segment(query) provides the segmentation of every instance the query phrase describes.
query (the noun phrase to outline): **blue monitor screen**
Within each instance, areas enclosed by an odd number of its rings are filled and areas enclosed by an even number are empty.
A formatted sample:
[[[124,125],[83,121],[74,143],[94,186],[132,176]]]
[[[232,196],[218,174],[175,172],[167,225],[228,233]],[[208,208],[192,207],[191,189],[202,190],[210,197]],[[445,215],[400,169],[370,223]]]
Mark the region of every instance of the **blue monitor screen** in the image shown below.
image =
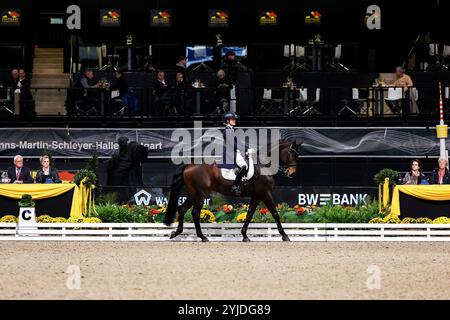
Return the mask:
[[[194,64],[210,61],[213,61],[213,47],[211,46],[192,46],[190,47],[186,47],[187,67],[188,67]]]
[[[234,51],[236,55],[236,57],[241,58],[246,58],[247,56],[247,46],[223,46],[222,49],[222,53],[221,51],[222,56],[225,56],[227,52],[232,51]]]

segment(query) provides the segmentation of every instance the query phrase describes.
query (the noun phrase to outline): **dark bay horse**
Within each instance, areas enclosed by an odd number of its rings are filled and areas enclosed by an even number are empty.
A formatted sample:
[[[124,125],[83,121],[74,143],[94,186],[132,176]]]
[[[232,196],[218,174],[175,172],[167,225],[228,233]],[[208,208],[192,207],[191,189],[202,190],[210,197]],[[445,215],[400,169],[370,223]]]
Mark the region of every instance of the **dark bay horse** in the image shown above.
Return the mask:
[[[230,191],[233,181],[226,180],[222,177],[220,168],[215,164],[191,164],[182,166],[174,173],[169,201],[165,216],[164,223],[169,226],[174,220],[178,208],[178,226],[176,230],[171,233],[171,239],[182,233],[184,217],[185,213],[193,206],[192,214],[197,235],[204,242],[208,241],[207,237],[202,233],[200,225],[200,214],[204,201],[212,190],[227,196],[233,196]],[[241,231],[244,243],[250,241],[247,235],[248,226],[259,203],[262,201],[271,213],[277,225],[278,230],[281,236],[283,241],[289,241],[289,238],[285,232],[281,224],[272,195],[275,185],[273,176],[261,174],[261,166],[256,163],[254,175],[248,182],[248,187],[241,196],[251,198],[247,215]],[[298,148],[301,144],[296,142],[289,142],[285,140],[280,140],[278,149],[280,166],[279,171],[283,172],[286,176],[291,177],[296,173],[297,159],[299,155]],[[178,200],[183,185],[187,193],[187,199],[182,205],[178,207]]]

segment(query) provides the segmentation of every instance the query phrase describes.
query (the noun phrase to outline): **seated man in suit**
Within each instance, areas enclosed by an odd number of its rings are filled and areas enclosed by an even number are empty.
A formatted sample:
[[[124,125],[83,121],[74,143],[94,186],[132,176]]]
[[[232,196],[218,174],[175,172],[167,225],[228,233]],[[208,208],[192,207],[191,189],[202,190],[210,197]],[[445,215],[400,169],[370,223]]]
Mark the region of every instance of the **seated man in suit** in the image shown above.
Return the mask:
[[[26,167],[23,166],[23,157],[17,154],[14,158],[14,166],[9,168],[8,167],[7,175],[8,173],[8,178],[11,179],[10,183],[15,183],[13,184],[22,183],[33,183],[33,180],[31,176],[30,169]]]

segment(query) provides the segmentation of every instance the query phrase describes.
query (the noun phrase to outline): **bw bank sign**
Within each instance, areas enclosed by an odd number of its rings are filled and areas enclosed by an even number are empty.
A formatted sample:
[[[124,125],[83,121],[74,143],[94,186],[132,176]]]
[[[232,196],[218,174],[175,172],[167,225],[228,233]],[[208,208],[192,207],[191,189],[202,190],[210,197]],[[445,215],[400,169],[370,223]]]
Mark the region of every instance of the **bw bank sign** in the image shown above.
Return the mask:
[[[316,205],[320,205],[320,206],[328,204],[336,205],[351,206],[355,206],[363,202],[365,203],[369,196],[367,193],[299,193],[298,196],[298,204],[305,206]]]

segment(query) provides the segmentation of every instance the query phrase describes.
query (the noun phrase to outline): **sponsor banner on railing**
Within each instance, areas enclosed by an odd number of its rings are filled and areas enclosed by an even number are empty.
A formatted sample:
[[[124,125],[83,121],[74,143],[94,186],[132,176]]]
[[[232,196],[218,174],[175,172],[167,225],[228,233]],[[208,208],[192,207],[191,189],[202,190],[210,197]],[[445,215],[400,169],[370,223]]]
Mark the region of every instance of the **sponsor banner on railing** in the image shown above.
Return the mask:
[[[11,157],[17,154],[29,157],[39,157],[47,150],[52,152],[54,157],[81,158],[90,158],[95,150],[100,158],[109,158],[118,148],[117,140],[121,136],[126,136],[131,141],[136,141],[149,147],[149,158],[170,159],[173,147],[179,143],[179,136],[180,130],[190,135],[192,151],[199,142],[204,147],[211,143],[210,139],[204,138],[204,134],[208,127],[196,132],[192,129],[115,129],[79,128],[75,129],[53,128],[0,128],[0,157]],[[434,128],[262,128],[266,130],[273,130],[278,131],[281,138],[289,140],[303,140],[300,150],[300,157],[424,157],[428,156],[435,157],[439,155],[439,141]],[[260,128],[254,128],[259,139],[258,132],[261,132]],[[220,133],[221,128],[208,128],[214,130]],[[251,147],[257,148],[262,146],[252,145]]]
[[[322,206],[328,204],[346,206],[354,206],[368,202],[377,198],[378,188],[373,187],[289,187],[278,186],[273,193],[275,203],[286,203],[292,206],[299,204],[304,207],[309,206]],[[121,187],[111,187],[104,187],[104,192],[116,192],[120,197],[120,201],[124,203],[130,201],[140,205],[167,205],[170,188]],[[224,197],[224,201],[229,204],[244,203],[248,203],[249,199],[244,198]],[[207,197],[204,202],[205,205],[212,205],[212,197]],[[186,199],[185,195],[181,195],[179,199],[179,204],[182,204]]]

